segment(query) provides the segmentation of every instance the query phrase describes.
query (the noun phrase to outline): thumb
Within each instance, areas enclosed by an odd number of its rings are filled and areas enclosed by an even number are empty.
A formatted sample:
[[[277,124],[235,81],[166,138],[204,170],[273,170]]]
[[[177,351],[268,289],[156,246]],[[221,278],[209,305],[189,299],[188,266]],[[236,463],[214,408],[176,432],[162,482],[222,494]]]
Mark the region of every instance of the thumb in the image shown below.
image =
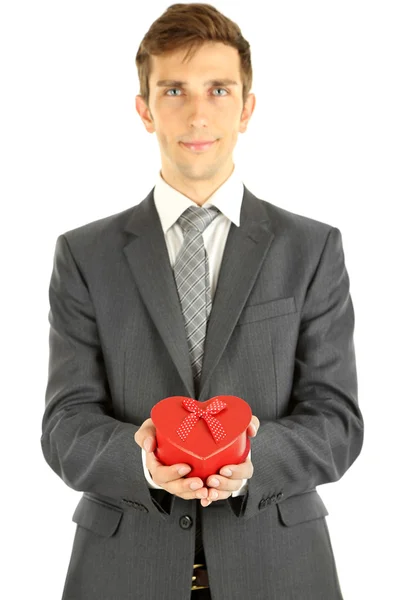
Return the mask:
[[[254,438],[257,434],[260,424],[260,422],[258,418],[254,415],[253,414],[250,425],[248,427],[247,431],[249,436]]]
[[[143,447],[146,452],[149,453],[153,452],[155,448],[155,443],[154,445],[155,439],[155,438],[150,436],[148,437],[146,437],[143,443]]]
[[[147,452],[153,452],[156,446],[156,431],[155,426],[151,418],[145,420],[134,436],[136,443]]]

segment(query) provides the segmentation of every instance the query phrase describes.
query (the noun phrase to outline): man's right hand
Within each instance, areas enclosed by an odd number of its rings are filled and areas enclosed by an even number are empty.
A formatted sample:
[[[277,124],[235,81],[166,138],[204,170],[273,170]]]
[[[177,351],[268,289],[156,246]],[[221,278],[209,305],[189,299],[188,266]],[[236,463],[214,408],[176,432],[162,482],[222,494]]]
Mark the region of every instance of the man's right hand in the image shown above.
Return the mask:
[[[199,477],[189,478],[185,478],[185,472],[178,472],[183,468],[187,468],[187,474],[191,469],[188,464],[182,463],[169,466],[163,465],[155,456],[154,451],[156,448],[155,426],[151,418],[146,420],[135,434],[134,438],[137,444],[146,451],[146,465],[155,483],[163,488],[170,493],[180,497],[186,500],[207,498],[208,494],[208,488],[204,486],[202,481]],[[197,487],[192,488],[193,484]],[[143,444],[146,440],[146,446]]]

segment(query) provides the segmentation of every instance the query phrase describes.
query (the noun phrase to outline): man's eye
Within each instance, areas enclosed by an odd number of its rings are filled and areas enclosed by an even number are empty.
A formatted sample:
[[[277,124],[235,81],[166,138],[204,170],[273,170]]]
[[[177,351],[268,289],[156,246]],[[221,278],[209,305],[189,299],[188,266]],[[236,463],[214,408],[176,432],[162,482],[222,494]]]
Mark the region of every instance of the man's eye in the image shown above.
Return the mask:
[[[175,91],[179,89],[177,88],[172,88],[168,90],[165,92],[165,95],[168,95],[168,92],[173,91]]]
[[[180,91],[179,88],[169,88],[165,93],[165,95],[169,95],[169,92],[172,91]],[[215,90],[222,90],[228,94],[229,93],[228,90],[227,90],[223,88],[215,88]],[[218,95],[220,95],[219,93]]]

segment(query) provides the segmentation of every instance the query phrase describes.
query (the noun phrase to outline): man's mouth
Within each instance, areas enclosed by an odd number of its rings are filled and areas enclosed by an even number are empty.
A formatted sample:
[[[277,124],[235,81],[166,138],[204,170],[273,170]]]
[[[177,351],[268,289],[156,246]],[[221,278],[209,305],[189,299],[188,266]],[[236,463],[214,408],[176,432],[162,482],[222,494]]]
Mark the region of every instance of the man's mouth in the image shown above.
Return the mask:
[[[202,152],[207,150],[213,146],[217,140],[215,140],[211,142],[188,143],[179,142],[184,146],[184,147],[194,152]]]

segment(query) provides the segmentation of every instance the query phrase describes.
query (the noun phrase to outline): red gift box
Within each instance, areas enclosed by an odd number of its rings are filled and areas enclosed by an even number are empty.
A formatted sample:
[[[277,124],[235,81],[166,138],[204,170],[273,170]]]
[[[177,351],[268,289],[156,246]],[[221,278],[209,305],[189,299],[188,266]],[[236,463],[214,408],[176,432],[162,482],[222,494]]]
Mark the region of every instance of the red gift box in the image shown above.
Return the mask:
[[[156,429],[156,440],[157,446],[154,453],[159,461],[168,466],[179,463],[187,463],[192,469],[187,477],[200,477],[204,482],[210,475],[217,474],[224,465],[244,463],[249,453],[250,447],[250,440],[247,434],[247,429],[251,422],[252,412],[247,402],[236,396],[225,395],[215,397],[203,402],[199,402],[191,398],[180,396],[172,396],[159,401],[152,409],[150,415]]]

